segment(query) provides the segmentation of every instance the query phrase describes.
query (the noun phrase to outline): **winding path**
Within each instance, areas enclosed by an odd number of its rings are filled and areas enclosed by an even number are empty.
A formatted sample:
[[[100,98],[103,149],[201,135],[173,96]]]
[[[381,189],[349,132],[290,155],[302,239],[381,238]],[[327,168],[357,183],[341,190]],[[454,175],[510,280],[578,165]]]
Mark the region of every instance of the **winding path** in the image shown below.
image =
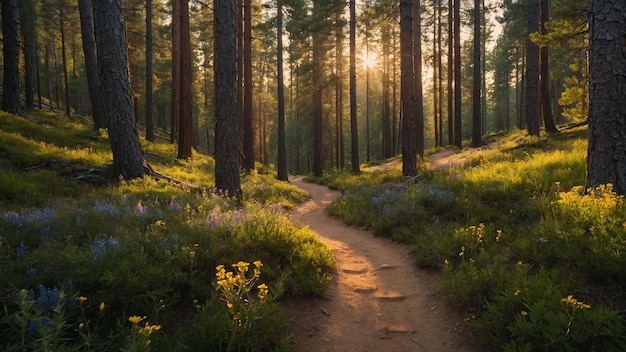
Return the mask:
[[[340,194],[323,186],[303,182],[302,176],[289,181],[311,194],[312,199],[296,208],[290,220],[306,225],[319,234],[321,240],[333,249],[336,267],[325,298],[300,299],[286,302],[282,305],[289,317],[289,327],[298,352],[340,351],[344,352],[373,351],[377,352],[392,351],[480,351],[478,347],[470,345],[463,319],[456,310],[447,305],[438,284],[438,274],[417,269],[409,254],[410,247],[382,238],[362,229],[346,226],[342,221],[326,215],[326,206]]]

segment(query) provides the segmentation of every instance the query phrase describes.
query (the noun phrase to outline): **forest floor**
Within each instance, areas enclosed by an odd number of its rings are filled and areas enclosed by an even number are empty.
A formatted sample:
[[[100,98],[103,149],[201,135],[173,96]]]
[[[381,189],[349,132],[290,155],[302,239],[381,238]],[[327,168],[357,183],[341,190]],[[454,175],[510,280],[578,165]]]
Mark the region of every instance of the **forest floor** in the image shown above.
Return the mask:
[[[377,237],[365,229],[347,226],[340,220],[326,214],[326,206],[341,194],[324,186],[304,182],[302,177],[294,177],[289,181],[310,193],[313,198],[295,209],[291,216],[291,220],[308,226],[318,234],[321,240],[332,248],[335,258],[335,267],[332,280],[324,298],[297,299],[286,301],[282,305],[289,318],[288,328],[297,352],[348,351],[374,351],[378,352],[393,351],[480,351],[484,349],[472,342],[461,312],[448,304],[445,293],[438,284],[439,273],[418,269],[410,255],[410,246],[397,243],[382,237]],[[443,163],[451,153],[438,155]]]

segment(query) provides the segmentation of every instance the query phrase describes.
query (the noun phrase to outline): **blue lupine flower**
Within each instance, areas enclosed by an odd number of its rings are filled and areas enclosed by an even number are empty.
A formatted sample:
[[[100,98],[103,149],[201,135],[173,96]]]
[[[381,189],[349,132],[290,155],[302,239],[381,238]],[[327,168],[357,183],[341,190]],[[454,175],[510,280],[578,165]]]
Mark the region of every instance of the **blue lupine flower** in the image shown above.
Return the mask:
[[[120,243],[111,236],[104,234],[99,238],[98,236],[94,237],[92,248],[92,256],[94,261],[96,261],[100,258],[106,255],[108,249],[118,252],[120,249]]]
[[[101,214],[103,216],[111,216],[118,217],[120,214],[118,210],[114,205],[110,203],[106,203],[102,201],[96,201],[94,208],[95,209],[97,213]]]
[[[172,199],[169,203],[168,206],[168,210],[175,212],[179,212],[182,211],[183,208],[181,204],[177,202]]]
[[[41,335],[44,330],[48,330],[54,332],[56,328],[53,322],[47,316],[43,316],[40,318],[31,320],[27,328],[27,333],[32,336],[36,336]]]
[[[31,267],[28,268],[27,273],[27,277],[32,278],[36,277],[37,273],[37,270],[31,266]]]
[[[62,292],[56,287],[49,289],[44,286],[41,283],[38,287],[37,296],[35,301],[38,307],[44,314],[52,311],[56,309],[59,303],[59,299]]]
[[[18,247],[16,249],[16,253],[17,257],[22,257],[26,255],[27,253],[27,248],[23,241],[22,241]]]

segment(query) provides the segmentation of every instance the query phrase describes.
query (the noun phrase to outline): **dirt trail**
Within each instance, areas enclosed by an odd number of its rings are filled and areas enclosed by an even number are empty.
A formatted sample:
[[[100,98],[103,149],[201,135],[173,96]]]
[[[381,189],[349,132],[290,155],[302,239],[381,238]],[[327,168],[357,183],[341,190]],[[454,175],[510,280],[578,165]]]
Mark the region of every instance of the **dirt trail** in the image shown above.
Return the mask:
[[[312,199],[296,208],[291,217],[292,221],[307,225],[319,235],[322,241],[332,248],[335,256],[336,268],[325,298],[301,299],[285,302],[283,306],[289,316],[289,327],[298,352],[340,351],[344,352],[361,351],[466,351],[471,352],[481,350],[470,344],[462,316],[454,309],[447,305],[437,281],[438,274],[417,269],[409,254],[410,247],[376,236],[365,230],[347,226],[341,221],[327,215],[325,210],[327,205],[341,194],[322,186],[303,182],[302,177],[289,179],[294,184],[311,193]]]

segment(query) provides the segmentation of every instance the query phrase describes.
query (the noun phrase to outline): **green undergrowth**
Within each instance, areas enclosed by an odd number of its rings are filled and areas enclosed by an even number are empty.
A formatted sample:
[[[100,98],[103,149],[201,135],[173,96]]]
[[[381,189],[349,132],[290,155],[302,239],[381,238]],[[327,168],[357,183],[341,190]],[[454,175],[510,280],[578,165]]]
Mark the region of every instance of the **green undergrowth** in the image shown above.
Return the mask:
[[[148,160],[155,170],[206,189],[201,193],[147,177],[130,181],[110,179],[106,184],[85,182],[76,177],[86,169],[97,168],[106,177],[112,161],[105,131],[91,131],[91,126],[47,112],[29,111],[27,119],[0,113],[0,240],[0,349],[4,351],[248,351],[293,350],[284,330],[287,320],[277,305],[282,298],[323,294],[333,262],[332,252],[307,228],[299,228],[288,221],[286,210],[308,198],[308,194],[287,183],[277,181],[269,174],[253,173],[242,177],[243,205],[216,195],[211,190],[214,160],[210,157],[195,153],[191,161],[177,161],[175,145],[142,142]]]
[[[626,349],[624,315],[626,299],[623,283],[626,279],[626,210],[623,197],[615,194],[610,184],[591,190],[584,190],[586,159],[586,128],[578,128],[539,139],[528,137],[521,131],[500,137],[488,146],[455,154],[452,166],[438,170],[423,162],[418,178],[404,179],[397,168],[379,171],[365,171],[359,176],[337,173],[322,181],[334,185],[344,194],[329,207],[330,212],[352,224],[369,227],[377,234],[413,245],[416,264],[442,272],[441,284],[450,294],[450,299],[467,312],[466,324],[474,330],[476,338],[498,350],[511,351],[621,351]]]

